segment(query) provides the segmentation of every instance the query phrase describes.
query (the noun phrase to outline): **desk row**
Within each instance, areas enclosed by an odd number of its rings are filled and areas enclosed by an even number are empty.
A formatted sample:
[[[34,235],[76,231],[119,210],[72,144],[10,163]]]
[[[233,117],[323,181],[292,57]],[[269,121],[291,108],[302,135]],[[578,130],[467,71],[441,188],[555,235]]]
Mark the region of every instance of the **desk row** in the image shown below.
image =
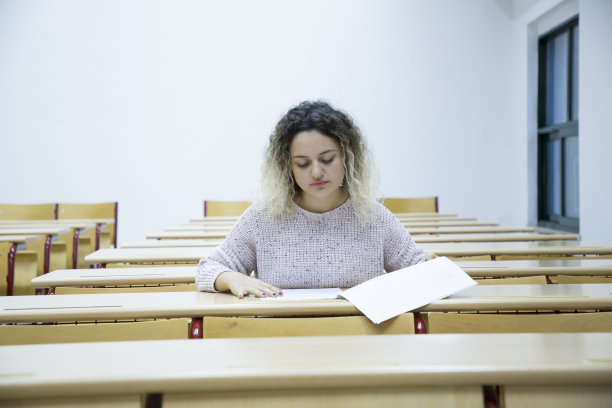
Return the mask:
[[[612,396],[612,333],[557,334],[520,334],[351,336],[208,340],[204,341],[174,340],[118,343],[35,345],[0,348],[0,404],[21,406],[36,403],[40,406],[78,406],[139,407],[143,397],[150,401],[163,400],[163,407],[234,406],[275,407],[345,406],[358,407],[385,406],[419,406],[438,407],[459,406],[484,407],[487,385],[501,385],[501,405],[509,408],[545,406],[566,407],[608,407]],[[169,355],[173,358],[155,358]]]
[[[102,233],[108,225],[113,223],[113,219],[97,219],[93,220],[45,220],[33,222],[25,221],[0,221],[0,294],[28,294],[26,283],[34,277],[58,269],[86,267],[85,256],[108,244],[102,238]]]

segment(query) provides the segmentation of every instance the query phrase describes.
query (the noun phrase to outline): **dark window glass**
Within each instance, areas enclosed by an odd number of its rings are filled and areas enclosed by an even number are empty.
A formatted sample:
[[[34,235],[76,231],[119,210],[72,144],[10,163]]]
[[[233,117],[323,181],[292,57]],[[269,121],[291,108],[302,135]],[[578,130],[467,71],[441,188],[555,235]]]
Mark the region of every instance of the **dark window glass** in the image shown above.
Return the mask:
[[[578,19],[576,18],[540,38],[539,53],[538,118],[538,221],[540,225],[574,231],[578,232],[579,220],[579,173],[578,100]]]

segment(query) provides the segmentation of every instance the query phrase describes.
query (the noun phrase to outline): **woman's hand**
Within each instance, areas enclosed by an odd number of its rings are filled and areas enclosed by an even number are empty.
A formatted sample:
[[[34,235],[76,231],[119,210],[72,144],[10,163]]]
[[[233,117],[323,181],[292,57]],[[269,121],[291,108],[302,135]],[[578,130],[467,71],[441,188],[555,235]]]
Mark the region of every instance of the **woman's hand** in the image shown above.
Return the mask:
[[[435,253],[430,252],[426,252],[424,255],[424,260],[427,261],[434,259],[438,257]]]
[[[276,297],[282,295],[282,290],[274,286],[268,284],[256,278],[244,275],[244,274],[232,271],[227,271],[220,274],[217,278],[214,285],[216,290],[222,292],[229,291],[240,299],[247,295],[251,294],[257,297]]]

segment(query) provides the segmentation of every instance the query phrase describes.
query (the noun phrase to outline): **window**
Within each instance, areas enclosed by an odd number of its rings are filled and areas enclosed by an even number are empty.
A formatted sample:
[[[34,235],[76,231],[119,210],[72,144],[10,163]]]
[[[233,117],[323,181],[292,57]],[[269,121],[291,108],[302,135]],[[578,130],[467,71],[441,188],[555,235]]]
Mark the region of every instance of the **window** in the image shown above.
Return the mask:
[[[579,228],[578,141],[578,17],[540,38],[539,42],[538,111],[538,225],[577,232]]]

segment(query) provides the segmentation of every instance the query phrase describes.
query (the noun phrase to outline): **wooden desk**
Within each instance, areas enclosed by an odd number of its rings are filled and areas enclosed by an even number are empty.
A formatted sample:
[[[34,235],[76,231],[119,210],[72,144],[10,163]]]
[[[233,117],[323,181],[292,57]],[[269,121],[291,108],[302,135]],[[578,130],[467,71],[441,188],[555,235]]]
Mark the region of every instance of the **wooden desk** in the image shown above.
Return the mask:
[[[403,219],[424,218],[422,217],[428,218],[435,217],[443,219],[450,218],[455,218],[459,215],[455,213],[446,213],[424,212],[413,212],[411,213],[393,213],[399,219]]]
[[[66,252],[67,256],[66,263],[74,268],[78,268],[80,259],[83,267],[82,259],[85,252],[88,252],[92,244],[90,238],[83,236],[89,228],[91,230],[97,229],[96,223],[85,220],[18,220],[16,221],[5,221],[2,228],[6,229],[13,228],[29,229],[34,228],[56,227],[67,228],[70,230],[60,236],[60,239],[66,247]],[[53,245],[60,243],[56,242]]]
[[[179,247],[216,247],[222,244],[225,241],[222,239],[163,239],[159,240],[153,240],[138,242],[127,243],[122,245],[122,248],[156,248]]]
[[[140,285],[179,284],[183,284],[194,283],[197,266],[160,267],[124,268],[92,269],[71,269],[57,270],[35,278],[31,282],[33,288],[51,288],[63,286],[74,286],[78,287],[87,286],[107,286]]]
[[[85,262],[89,264],[97,264],[101,265],[122,263],[131,264],[171,263],[193,263],[197,264],[201,258],[208,255],[215,247],[179,247],[177,248],[120,248],[116,249],[112,248],[105,249],[101,249],[85,257]]]
[[[416,212],[414,213],[395,213],[394,215],[399,219],[420,219],[424,218],[429,219],[454,219],[458,217],[458,215],[454,213],[445,213],[423,212]],[[202,223],[213,224],[217,222],[220,223],[231,223],[237,221],[238,217],[234,216],[208,216],[206,217],[197,217],[189,219],[189,222],[198,223]]]
[[[427,228],[417,227],[406,227],[410,233],[415,235],[424,234],[440,235],[445,234],[486,234],[509,233],[515,233],[522,232],[527,233],[536,230],[532,227],[438,227],[431,227]]]
[[[138,406],[140,395],[153,392],[163,394],[164,408],[197,406],[218,407],[234,406],[275,407],[287,406],[300,407],[325,406],[370,407],[374,406],[483,407],[483,385],[498,384],[503,387],[503,402],[507,408],[539,406],[570,407],[568,406],[608,407],[612,396],[612,333],[590,333],[586,334],[549,334],[410,335],[240,339],[176,340],[135,342],[83,343],[0,347],[0,404],[37,402],[43,406],[93,406],[97,403],[107,406]],[[151,358],[170,353],[173,358]]]
[[[459,261],[461,257],[480,256],[484,256],[492,260],[507,256],[522,259],[528,259],[531,257],[567,257],[580,256],[599,257],[604,256],[608,257],[612,255],[612,243],[594,243],[578,241],[544,241],[540,242],[502,242],[482,244],[473,243],[435,244],[430,243],[418,244],[423,250],[433,252],[440,256],[446,256],[454,258]]]
[[[411,234],[415,242],[420,243],[437,243],[466,242],[519,242],[542,241],[574,241],[578,239],[577,234],[518,234],[513,234],[446,234],[439,236],[432,236],[432,234],[421,235]]]
[[[56,270],[44,275],[34,278],[31,283],[33,288],[121,286],[136,285],[187,284],[194,283],[197,266],[179,266],[127,268],[91,269],[70,269]],[[456,261],[457,265],[474,278],[497,278],[564,275],[571,276],[612,276],[612,260],[582,260],[510,261]]]
[[[35,242],[36,247],[27,249],[32,249],[37,253],[39,266],[38,270],[38,274],[48,273],[51,269],[53,264],[54,269],[66,267],[66,246],[56,244],[54,248],[52,243],[57,241],[61,235],[72,232],[69,228],[62,226],[50,226],[33,224],[29,225],[14,224],[10,227],[4,225],[0,225],[0,235],[22,234],[33,235],[38,235],[44,239],[44,244],[41,246],[39,242]],[[30,243],[28,247],[33,246]]]
[[[199,222],[207,224],[213,224],[217,223],[224,224],[229,224],[234,223],[238,220],[239,216],[207,216],[205,217],[198,217],[189,219],[190,222]]]
[[[22,227],[30,226],[81,226],[81,227],[89,230],[87,232],[93,244],[93,249],[96,250],[100,248],[101,244],[101,236],[102,230],[106,229],[107,225],[114,225],[115,221],[113,218],[85,218],[81,219],[63,219],[41,220],[0,220],[0,226],[19,225]],[[80,235],[84,232],[80,231]]]
[[[462,217],[454,216],[452,217],[448,216],[444,216],[430,215],[408,216],[398,216],[396,213],[396,216],[402,223],[407,222],[460,222],[464,222],[471,221],[469,222],[477,221],[477,217]]]
[[[0,235],[0,295],[4,295],[11,296],[15,294],[21,295],[31,293],[29,281],[37,275],[37,262],[35,254],[33,260],[29,257],[21,262],[17,262],[17,252],[26,249],[27,243],[40,240],[40,236],[36,235]]]
[[[577,258],[573,259],[547,260],[473,261],[464,261],[458,260],[454,262],[472,277],[488,277],[492,278],[501,277],[515,277],[543,275],[602,276],[608,276],[612,275],[612,259],[582,258]]]
[[[472,221],[446,221],[443,220],[439,221],[410,221],[402,222],[402,224],[408,228],[422,228],[445,227],[462,227],[497,226],[497,223]],[[163,232],[190,231],[208,231],[212,233],[217,232],[220,234],[224,232],[221,230],[211,230],[210,227],[196,224],[190,224],[186,225],[181,225],[165,228]]]
[[[166,231],[159,233],[154,233],[146,235],[146,239],[157,239],[161,240],[172,239],[196,239],[217,240],[221,240],[225,238],[226,234],[220,231],[212,232],[201,230],[194,230],[192,231]]]
[[[229,225],[207,225],[199,223],[193,223],[190,222],[186,223],[182,223],[178,224],[179,227],[186,226],[190,226],[197,227],[203,230],[207,231],[216,232],[223,231],[227,232],[233,228],[234,224]]]
[[[506,232],[529,232],[530,228],[519,228],[515,229],[505,228],[497,228],[496,227],[479,230],[472,228],[468,230],[458,229],[461,235],[457,234],[457,231],[452,229],[413,229],[409,230],[415,242],[422,243],[451,242],[505,242],[520,241],[569,240],[577,240],[577,234],[524,234],[514,233],[502,234]],[[192,239],[219,240],[226,236],[220,231],[216,232],[203,231],[195,230],[178,230],[146,235],[146,239],[154,239],[165,240],[174,239],[181,240]],[[123,247],[128,247],[124,243]]]
[[[50,321],[83,321],[217,316],[306,316],[361,315],[358,309],[344,299],[308,301],[266,301],[255,298],[239,299],[226,293],[180,292],[163,293],[121,293],[86,295],[0,297],[0,322],[10,323]],[[447,298],[435,301],[414,311],[418,312],[520,311],[549,310],[612,310],[612,284],[559,284],[555,285],[480,285],[469,288]]]
[[[424,221],[414,220],[400,221],[405,227],[410,228],[421,228],[444,227],[470,227],[497,226],[500,224],[495,222],[473,221],[455,221],[451,219],[447,220],[446,219],[442,219],[438,221]]]
[[[197,224],[183,224],[185,225],[180,225],[164,228],[164,232],[189,231],[195,231],[208,233],[210,238],[221,238],[225,237],[231,228],[210,228],[210,227]]]

